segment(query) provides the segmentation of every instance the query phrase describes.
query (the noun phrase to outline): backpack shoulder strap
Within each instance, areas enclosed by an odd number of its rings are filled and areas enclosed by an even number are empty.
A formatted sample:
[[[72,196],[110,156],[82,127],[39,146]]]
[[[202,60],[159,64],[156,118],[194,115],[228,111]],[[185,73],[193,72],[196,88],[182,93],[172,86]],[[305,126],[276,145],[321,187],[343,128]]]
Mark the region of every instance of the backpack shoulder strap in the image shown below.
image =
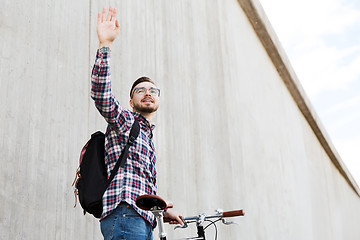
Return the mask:
[[[130,132],[128,143],[128,145],[132,146],[134,142],[138,136],[140,129],[140,125],[137,119],[135,117],[135,120],[133,124],[132,128]],[[121,167],[125,166],[122,163]]]
[[[121,167],[123,168],[125,165],[125,163],[129,153],[129,151],[130,145],[131,147],[138,136],[140,129],[140,125],[137,119],[135,117],[135,120],[131,129],[130,132],[129,138],[127,144],[121,154],[114,168],[111,173],[110,177],[109,177],[107,185],[110,185],[111,181],[112,181],[120,166]]]

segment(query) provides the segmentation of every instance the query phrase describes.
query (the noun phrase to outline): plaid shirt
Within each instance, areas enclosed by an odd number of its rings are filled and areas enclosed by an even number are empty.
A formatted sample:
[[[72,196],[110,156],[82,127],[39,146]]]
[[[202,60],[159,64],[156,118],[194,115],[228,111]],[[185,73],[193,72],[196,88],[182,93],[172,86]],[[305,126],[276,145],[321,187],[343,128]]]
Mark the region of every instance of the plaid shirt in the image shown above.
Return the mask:
[[[127,143],[131,128],[135,118],[140,122],[140,132],[134,144],[129,150],[129,155],[124,168],[120,168],[109,187],[104,194],[103,199],[103,212],[101,219],[109,215],[118,205],[121,201],[125,201],[129,204],[143,217],[155,226],[154,215],[149,211],[143,211],[136,206],[135,201],[138,196],[145,194],[156,194],[157,187],[156,184],[156,172],[155,165],[156,161],[155,152],[155,148],[152,140],[154,125],[150,125],[146,118],[139,114],[122,108],[111,92],[110,63],[110,51],[97,50],[95,64],[92,71],[91,81],[92,85],[91,92],[91,96],[94,101],[97,108],[108,124],[105,136],[105,160],[107,168],[108,178],[122,151]]]

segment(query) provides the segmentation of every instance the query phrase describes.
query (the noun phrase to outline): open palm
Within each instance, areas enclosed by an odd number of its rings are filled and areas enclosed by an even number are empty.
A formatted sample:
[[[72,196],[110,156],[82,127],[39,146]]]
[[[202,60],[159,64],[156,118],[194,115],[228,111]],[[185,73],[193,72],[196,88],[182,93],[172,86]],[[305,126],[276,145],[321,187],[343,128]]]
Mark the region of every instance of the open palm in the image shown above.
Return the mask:
[[[113,44],[112,43],[116,38],[119,33],[120,29],[119,23],[117,19],[116,18],[117,9],[115,8],[110,7],[108,12],[106,15],[106,8],[103,8],[103,9],[102,13],[98,13],[98,19],[97,30],[98,38],[100,43],[100,47],[104,46],[109,47]]]

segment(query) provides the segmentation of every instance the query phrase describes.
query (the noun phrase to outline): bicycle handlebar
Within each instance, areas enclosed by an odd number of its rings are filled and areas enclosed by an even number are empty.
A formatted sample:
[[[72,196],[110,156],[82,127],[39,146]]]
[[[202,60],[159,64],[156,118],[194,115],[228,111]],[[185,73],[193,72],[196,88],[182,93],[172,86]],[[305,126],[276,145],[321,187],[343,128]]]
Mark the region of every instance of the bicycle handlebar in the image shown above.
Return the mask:
[[[240,210],[236,210],[223,212],[222,214],[214,215],[205,216],[205,219],[216,218],[226,218],[231,217],[244,216],[245,214],[244,210],[242,209]],[[200,215],[196,216],[188,217],[183,218],[183,221],[192,221],[200,219]],[[163,218],[164,223],[168,223],[173,220],[172,219],[163,217],[165,218]]]
[[[203,213],[199,215],[191,217],[182,218],[184,224],[180,226],[176,226],[175,228],[187,228],[189,223],[196,223],[198,230],[198,234],[199,238],[191,238],[194,239],[205,239],[204,232],[206,228],[212,224],[216,227],[216,222],[222,220],[222,223],[227,225],[235,223],[233,222],[227,222],[224,218],[240,216],[244,216],[245,214],[244,210],[236,210],[223,212],[221,209],[217,209],[215,215],[207,215]],[[174,221],[174,219],[166,218],[164,216],[164,212],[167,206],[169,208],[173,207],[173,203],[168,203],[164,200],[158,196],[154,195],[142,195],[136,198],[136,204],[140,209],[147,210],[151,211],[159,222],[158,221],[159,232],[159,236],[162,240],[166,239],[166,234],[164,230],[163,223],[168,223]],[[206,220],[212,222],[205,227],[204,228],[203,224]],[[217,218],[215,221],[207,220],[213,218]]]

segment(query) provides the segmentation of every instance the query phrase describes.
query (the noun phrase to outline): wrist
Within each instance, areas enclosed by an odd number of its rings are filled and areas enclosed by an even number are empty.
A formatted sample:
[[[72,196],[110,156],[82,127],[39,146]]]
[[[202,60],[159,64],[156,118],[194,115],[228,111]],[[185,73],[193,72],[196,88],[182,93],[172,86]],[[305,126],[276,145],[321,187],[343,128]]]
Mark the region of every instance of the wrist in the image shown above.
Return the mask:
[[[111,49],[112,43],[113,42],[100,42],[99,45],[99,49],[104,48],[102,47],[106,47],[110,49]]]

